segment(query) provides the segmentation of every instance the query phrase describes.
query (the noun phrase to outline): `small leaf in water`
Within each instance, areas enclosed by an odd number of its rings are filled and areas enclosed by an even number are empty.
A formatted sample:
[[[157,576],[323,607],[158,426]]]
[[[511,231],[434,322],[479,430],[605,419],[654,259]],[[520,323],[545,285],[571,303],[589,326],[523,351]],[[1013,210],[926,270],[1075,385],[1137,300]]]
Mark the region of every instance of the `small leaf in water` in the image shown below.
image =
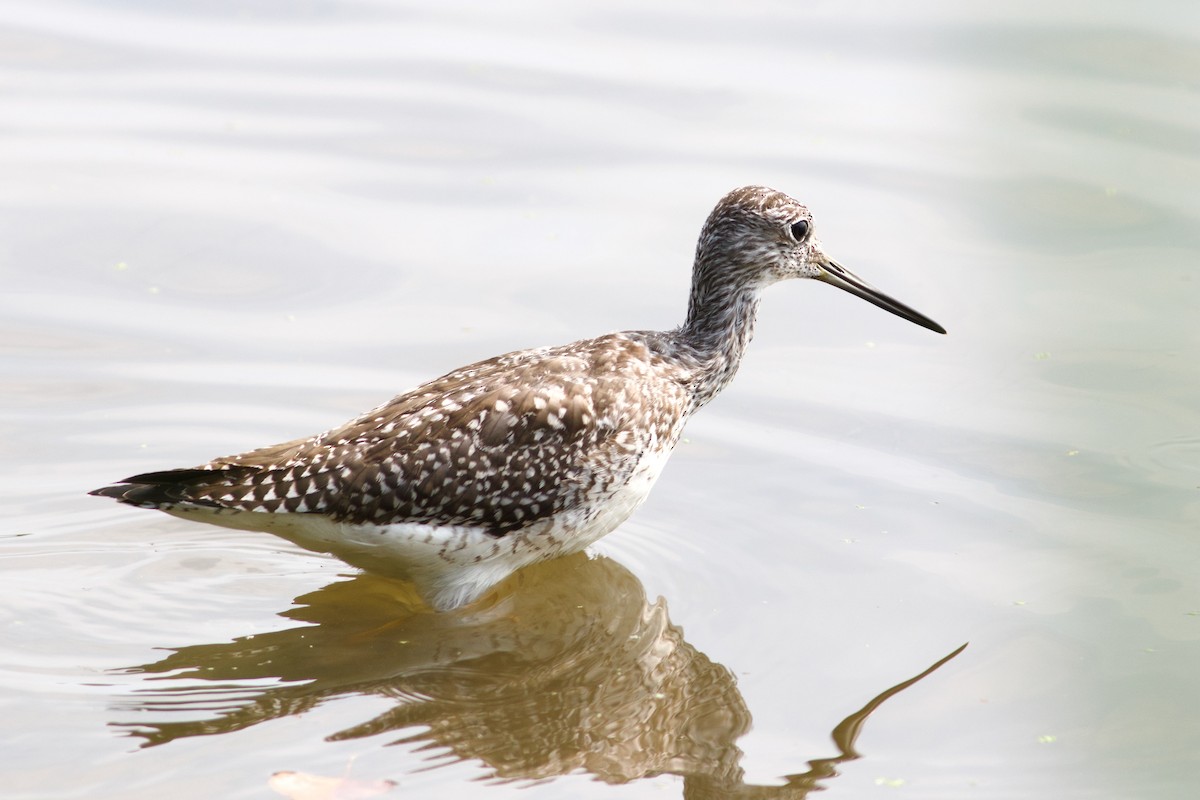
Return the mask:
[[[1043,744],[1048,744],[1057,742],[1057,737],[1053,735],[1042,735],[1037,738],[1037,742]]]
[[[337,778],[313,775],[299,772],[283,771],[274,773],[268,781],[268,787],[291,800],[356,800],[378,796],[391,791],[397,784],[391,780],[368,781],[360,781],[345,777]]]

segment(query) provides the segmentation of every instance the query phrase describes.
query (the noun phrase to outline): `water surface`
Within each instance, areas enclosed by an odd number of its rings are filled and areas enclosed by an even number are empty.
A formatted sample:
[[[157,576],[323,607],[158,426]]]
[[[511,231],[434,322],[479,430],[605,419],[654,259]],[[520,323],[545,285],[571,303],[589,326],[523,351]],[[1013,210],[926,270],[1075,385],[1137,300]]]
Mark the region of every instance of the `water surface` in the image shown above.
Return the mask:
[[[1200,763],[1200,440],[1199,211],[1200,21],[1190,4],[988,7],[953,4],[629,3],[521,4],[45,2],[0,7],[0,270],[0,470],[0,672],[6,797],[265,797],[274,771],[397,782],[396,797],[799,797],[819,786],[831,797],[1190,798]],[[312,433],[471,359],[620,329],[672,327],[682,319],[694,236],[718,197],[747,182],[772,185],[809,203],[825,247],[840,261],[949,328],[941,338],[822,285],[780,285],[764,301],[757,338],[733,387],[696,419],[647,505],[590,558],[570,558],[523,573],[480,609],[441,618],[419,613],[408,590],[267,537],[200,526],[84,496],[110,480]],[[969,641],[967,649],[914,684],[903,684]]]

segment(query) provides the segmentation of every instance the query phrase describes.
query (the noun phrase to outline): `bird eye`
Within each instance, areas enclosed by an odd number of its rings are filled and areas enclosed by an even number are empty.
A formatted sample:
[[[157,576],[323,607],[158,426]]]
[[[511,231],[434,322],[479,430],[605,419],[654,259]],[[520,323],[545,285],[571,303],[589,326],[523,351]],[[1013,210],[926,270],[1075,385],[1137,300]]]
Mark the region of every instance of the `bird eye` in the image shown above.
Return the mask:
[[[791,225],[790,230],[792,235],[798,242],[803,241],[808,234],[810,229],[809,221],[805,220],[800,220]]]

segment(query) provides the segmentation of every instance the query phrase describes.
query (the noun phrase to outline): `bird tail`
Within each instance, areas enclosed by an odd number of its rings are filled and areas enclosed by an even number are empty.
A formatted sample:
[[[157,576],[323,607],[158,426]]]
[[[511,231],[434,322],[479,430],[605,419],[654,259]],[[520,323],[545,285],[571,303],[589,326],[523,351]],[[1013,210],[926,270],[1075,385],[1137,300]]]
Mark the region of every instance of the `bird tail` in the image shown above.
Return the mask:
[[[256,467],[238,466],[229,466],[212,469],[177,469],[139,474],[122,480],[114,484],[90,491],[89,495],[113,498],[120,502],[143,508],[166,509],[181,505],[221,508],[222,504],[207,496],[205,491],[257,471]]]

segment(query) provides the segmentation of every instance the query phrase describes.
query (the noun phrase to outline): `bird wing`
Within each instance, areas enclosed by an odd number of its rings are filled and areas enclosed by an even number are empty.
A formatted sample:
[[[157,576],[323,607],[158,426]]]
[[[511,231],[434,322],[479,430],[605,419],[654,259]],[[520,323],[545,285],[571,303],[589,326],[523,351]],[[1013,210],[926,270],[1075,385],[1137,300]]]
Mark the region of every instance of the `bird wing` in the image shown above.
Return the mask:
[[[647,449],[673,446],[686,413],[687,389],[654,370],[647,347],[618,333],[560,348],[523,351],[470,365],[416,388],[326,433],[216,460],[186,473],[187,486],[170,491],[176,501],[254,511],[320,513],[347,522],[384,524],[407,522],[476,525],[498,536],[579,505],[598,500],[622,487]],[[130,478],[167,477],[170,472]]]

